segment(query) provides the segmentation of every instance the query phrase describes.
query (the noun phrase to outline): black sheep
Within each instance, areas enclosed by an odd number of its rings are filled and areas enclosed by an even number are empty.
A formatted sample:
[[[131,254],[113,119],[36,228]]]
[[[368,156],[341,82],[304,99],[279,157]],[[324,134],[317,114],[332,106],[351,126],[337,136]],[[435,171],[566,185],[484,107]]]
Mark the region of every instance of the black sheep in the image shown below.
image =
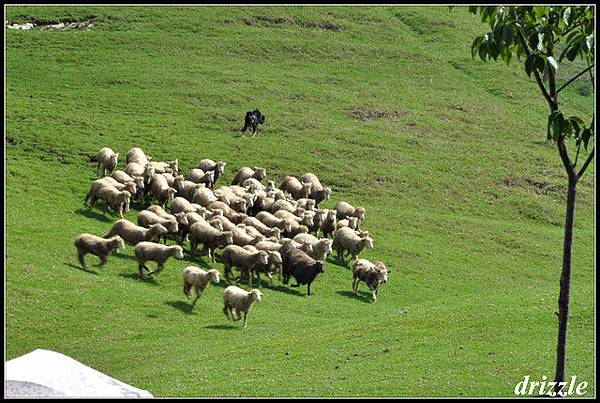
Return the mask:
[[[283,244],[280,250],[282,257],[282,271],[284,284],[288,283],[290,277],[294,277],[297,283],[290,286],[297,287],[307,284],[307,295],[311,295],[310,288],[311,284],[319,273],[324,273],[323,263],[320,261],[316,261],[303,251],[292,247],[290,241]]]
[[[241,131],[245,133],[248,128],[252,127],[253,132],[251,137],[254,137],[257,131],[258,124],[263,124],[265,121],[265,117],[259,110],[255,109],[246,113],[244,126]]]

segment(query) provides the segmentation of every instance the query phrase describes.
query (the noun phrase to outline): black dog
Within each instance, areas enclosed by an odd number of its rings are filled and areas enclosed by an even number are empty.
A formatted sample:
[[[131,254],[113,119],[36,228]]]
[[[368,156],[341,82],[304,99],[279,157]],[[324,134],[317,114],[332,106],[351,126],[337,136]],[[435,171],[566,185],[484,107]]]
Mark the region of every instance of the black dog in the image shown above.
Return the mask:
[[[259,110],[255,109],[246,113],[245,118],[245,122],[244,126],[241,131],[245,133],[248,128],[252,127],[253,132],[252,137],[254,137],[257,131],[258,124],[263,124],[265,121],[265,117]]]

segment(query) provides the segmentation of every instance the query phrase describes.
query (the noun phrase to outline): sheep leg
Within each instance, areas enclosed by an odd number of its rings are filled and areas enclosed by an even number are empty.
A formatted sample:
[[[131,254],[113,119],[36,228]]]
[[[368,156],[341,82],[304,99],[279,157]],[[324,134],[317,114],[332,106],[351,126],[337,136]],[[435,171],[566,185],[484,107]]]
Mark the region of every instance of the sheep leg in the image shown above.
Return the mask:
[[[201,292],[198,292],[198,290],[196,290],[196,297],[193,302],[192,305],[192,307],[194,307],[197,301],[200,297],[201,296]]]
[[[253,270],[249,270],[247,274],[248,274],[249,280],[250,281],[248,283],[251,288],[253,285]],[[260,282],[259,280],[259,284],[260,286]]]
[[[231,320],[229,312],[229,307],[226,303],[223,309],[223,312],[229,321],[230,320]]]
[[[107,256],[105,255],[100,255],[99,258],[100,258],[100,262],[99,266],[102,267],[106,264],[107,258]]]
[[[211,257],[213,263],[216,263],[215,254],[215,249],[209,248],[209,258],[212,254],[212,259]],[[211,252],[212,250],[212,253]]]
[[[139,271],[140,279],[144,279],[145,278],[143,272],[143,268],[145,268],[145,264],[142,262],[140,262],[139,265]]]
[[[151,275],[159,272],[164,268],[164,264],[162,263],[157,263],[157,269],[154,270],[149,272],[148,274]]]
[[[234,318],[234,321],[238,321],[242,319],[241,312],[240,313],[240,308],[237,308],[236,306],[235,311],[236,318]]]
[[[307,286],[307,295],[311,295],[310,288],[311,283],[308,283]]]
[[[372,302],[375,302],[376,300],[377,289],[373,287],[371,287],[372,298]]]
[[[244,328],[248,327],[247,326],[247,317],[248,313],[246,312],[244,312]]]

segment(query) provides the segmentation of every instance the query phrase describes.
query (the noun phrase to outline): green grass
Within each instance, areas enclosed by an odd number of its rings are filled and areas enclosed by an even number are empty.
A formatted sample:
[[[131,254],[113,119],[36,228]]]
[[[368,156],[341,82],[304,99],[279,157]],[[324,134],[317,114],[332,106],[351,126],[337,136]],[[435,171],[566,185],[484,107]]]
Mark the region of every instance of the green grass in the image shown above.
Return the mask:
[[[556,149],[545,141],[546,104],[520,66],[489,63],[470,59],[471,40],[486,29],[463,8],[431,7],[6,7],[9,22],[92,20],[90,31],[6,30],[6,360],[39,348],[56,350],[123,381],[164,396],[509,396],[526,374],[534,380],[553,375],[557,326],[556,314],[562,247],[566,179]],[[373,234],[375,248],[364,253],[365,258],[384,261],[392,271],[375,304],[369,303],[364,283],[358,297],[351,294],[351,270],[330,260],[313,285],[314,297],[284,286],[263,287],[264,299],[252,309],[246,331],[237,323],[230,326],[221,310],[224,282],[210,287],[192,312],[181,290],[181,272],[185,266],[203,264],[195,259],[171,260],[154,281],[138,281],[132,247],[110,257],[105,269],[79,269],[72,240],[82,232],[104,235],[117,217],[102,218],[100,210],[83,208],[83,200],[96,171],[89,158],[105,145],[124,155],[132,146],[140,146],[157,160],[177,158],[184,173],[205,157],[229,162],[221,184],[229,183],[239,166],[265,166],[270,180],[312,171],[334,191],[325,208],[340,200],[367,208],[365,227]],[[594,164],[578,186],[567,365],[568,374],[589,382],[588,396],[594,395]],[[590,118],[593,113],[593,91],[585,97],[574,87],[563,93],[565,110]],[[255,139],[239,137],[245,111],[256,107],[266,114],[266,124]],[[383,115],[367,121],[352,117]],[[125,216],[134,222],[137,210]]]

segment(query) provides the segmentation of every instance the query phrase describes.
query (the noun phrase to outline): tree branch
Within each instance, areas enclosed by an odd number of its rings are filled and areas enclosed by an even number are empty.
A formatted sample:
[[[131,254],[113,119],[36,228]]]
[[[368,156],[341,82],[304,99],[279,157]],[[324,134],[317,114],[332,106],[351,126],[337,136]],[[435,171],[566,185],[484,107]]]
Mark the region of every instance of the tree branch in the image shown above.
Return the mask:
[[[577,174],[577,179],[579,180],[591,162],[594,156],[595,149],[592,149],[591,153],[590,154],[584,164],[581,168],[579,172]]]
[[[539,72],[534,67],[533,71],[536,81],[543,95],[547,101],[550,107],[551,111],[558,109],[555,107],[555,102],[549,94],[544,85],[539,75]],[[527,57],[531,57],[531,53],[528,47],[521,31],[519,31],[519,38]]]
[[[577,167],[578,157],[580,153],[581,141],[579,141],[577,145],[577,148],[576,157],[573,164],[573,168]]]
[[[594,66],[594,64],[593,64],[589,66],[581,72],[572,78],[566,83],[559,88],[556,92],[557,92],[557,94],[563,89],[566,87],[582,75],[591,70]]]
[[[557,141],[557,146],[561,159],[566,170],[570,181],[572,180],[576,180],[577,178],[574,168],[568,155],[567,149],[564,143],[564,137],[560,137]]]

